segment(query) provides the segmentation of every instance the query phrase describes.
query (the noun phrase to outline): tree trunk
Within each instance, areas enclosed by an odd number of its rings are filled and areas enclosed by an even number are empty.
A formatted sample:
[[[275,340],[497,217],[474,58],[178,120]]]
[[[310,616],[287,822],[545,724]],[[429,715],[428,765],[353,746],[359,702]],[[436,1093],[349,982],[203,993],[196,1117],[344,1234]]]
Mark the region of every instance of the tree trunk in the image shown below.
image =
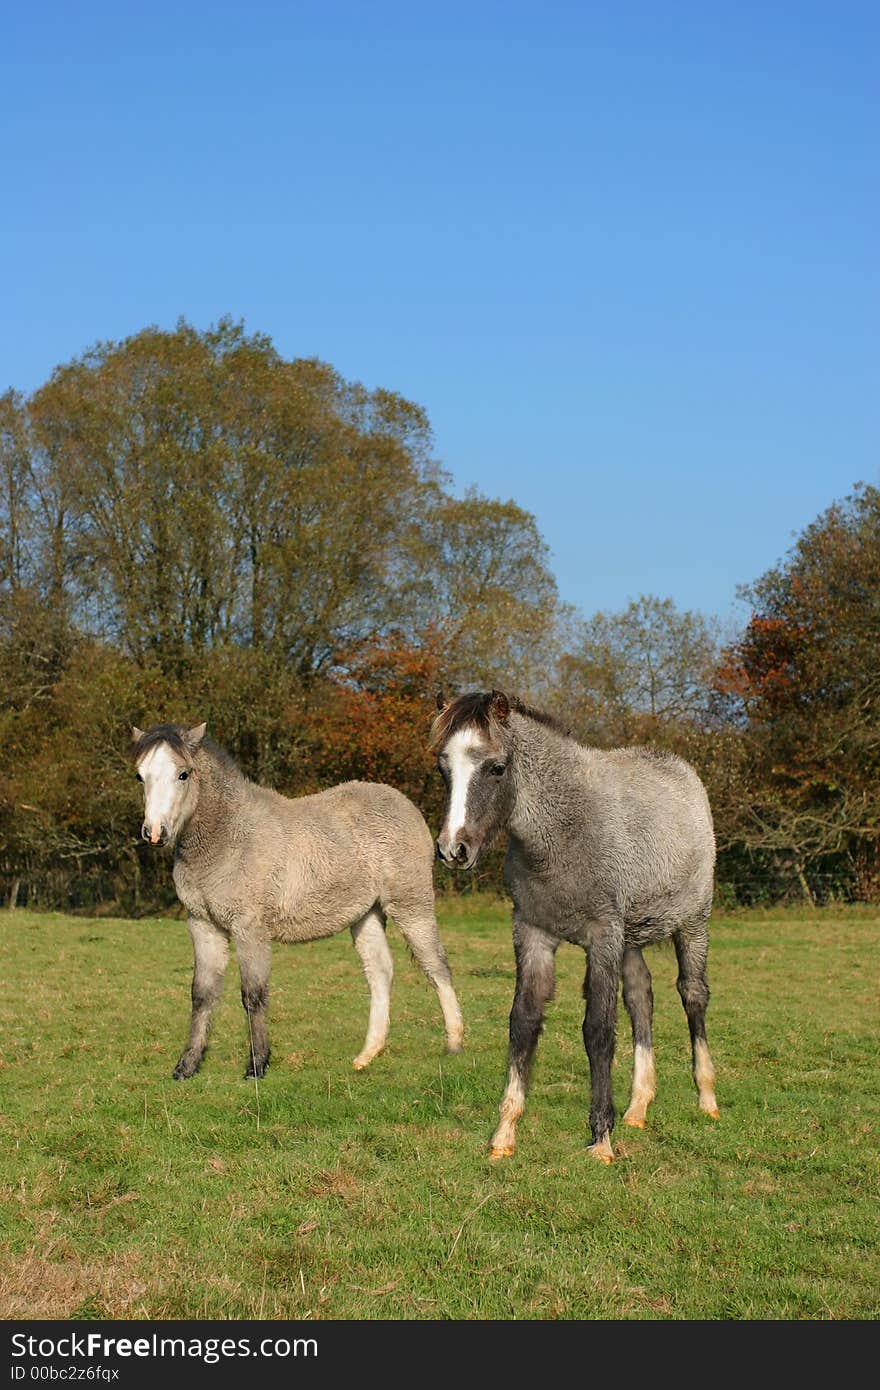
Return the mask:
[[[800,885],[805,903],[813,910],[816,906],[815,900],[804,873],[803,865],[798,862],[795,866],[796,874]]]
[[[15,876],[12,881],[8,897],[8,908],[11,912],[16,909],[20,887],[20,876]]]

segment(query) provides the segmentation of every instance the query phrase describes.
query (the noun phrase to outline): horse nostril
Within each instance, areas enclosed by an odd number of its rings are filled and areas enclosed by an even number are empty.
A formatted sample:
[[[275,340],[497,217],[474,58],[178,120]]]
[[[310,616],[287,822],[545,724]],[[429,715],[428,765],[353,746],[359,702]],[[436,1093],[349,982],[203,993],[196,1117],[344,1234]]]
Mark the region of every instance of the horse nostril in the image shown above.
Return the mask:
[[[141,835],[143,840],[148,841],[150,840],[150,829],[147,823],[143,822],[141,829]]]
[[[466,864],[470,856],[469,846],[466,842],[459,840],[449,840],[444,843],[442,834],[436,841],[436,850],[439,857],[446,865],[458,864],[462,865]]]

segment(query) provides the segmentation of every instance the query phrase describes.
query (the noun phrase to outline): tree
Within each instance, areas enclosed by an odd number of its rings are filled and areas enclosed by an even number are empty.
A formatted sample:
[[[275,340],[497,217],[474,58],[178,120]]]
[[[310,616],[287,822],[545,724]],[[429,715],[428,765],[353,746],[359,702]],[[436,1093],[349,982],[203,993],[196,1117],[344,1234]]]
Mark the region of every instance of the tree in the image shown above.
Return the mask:
[[[420,633],[430,633],[444,680],[453,686],[502,686],[536,698],[551,685],[566,609],[560,602],[548,561],[548,552],[534,518],[512,501],[493,500],[470,488],[463,498],[453,498],[436,489],[432,504],[419,517],[401,573],[408,632],[417,641]]]
[[[741,592],[754,608],[742,637],[728,649],[715,683],[731,714],[746,727],[756,766],[750,794],[741,808],[738,825],[744,843],[754,850],[788,858],[808,893],[807,870],[855,880],[860,894],[877,893],[880,826],[880,670],[876,659],[880,636],[880,490],[862,484],[846,500],[831,507],[803,532],[785,560]]]
[[[168,669],[179,669],[187,652],[231,639],[281,650],[304,674],[325,665],[337,645],[386,622],[396,597],[387,587],[399,544],[436,473],[428,458],[429,429],[423,411],[392,394],[345,383],[329,366],[312,361],[284,362],[265,337],[247,337],[241,327],[225,322],[203,334],[182,323],[173,333],[149,329],[119,344],[103,344],[59,370],[27,403],[33,478],[46,479],[40,493],[70,496],[59,523],[67,521],[66,580],[80,626],[120,643],[140,661],[152,653]],[[50,535],[60,520],[47,514],[43,530]]]
[[[448,623],[448,667],[454,678],[489,679],[503,672],[528,683],[552,632],[558,598],[534,519],[518,507],[470,493],[460,500],[447,495],[445,477],[433,458],[430,426],[422,408],[387,390],[368,391],[315,359],[285,361],[267,339],[226,321],[204,334],[181,322],[173,333],[150,328],[120,343],[103,343],[61,368],[31,398],[4,397],[0,421],[5,507],[2,515],[4,570],[20,562],[22,526],[30,526],[43,589],[57,607],[68,606],[79,629],[112,641],[141,662],[155,659],[167,670],[182,673],[193,652],[232,642],[277,652],[306,679],[332,666],[339,651],[397,629],[416,642],[442,611]]]
[[[18,592],[31,581],[29,552],[33,529],[33,520],[30,495],[29,460],[22,398],[11,390],[0,396],[0,590]]]
[[[581,626],[573,648],[562,658],[560,674],[560,705],[582,736],[597,742],[629,743],[658,736],[660,732],[681,725],[704,725],[709,717],[711,674],[717,651],[717,640],[707,620],[697,612],[678,612],[672,600],[643,595],[620,613],[598,612]]]
[[[225,320],[205,333],[182,322],[170,333],[152,327],[119,343],[103,343],[61,367],[30,398],[7,392],[0,407],[0,875],[49,901],[122,893],[127,882],[145,904],[166,880],[160,862],[142,860],[126,753],[128,723],[208,720],[212,732],[254,777],[295,795],[353,775],[391,780],[431,806],[439,785],[423,749],[437,687],[501,681],[532,695],[553,669],[561,608],[535,519],[511,502],[449,495],[424,410],[394,393],[345,381],[326,362],[282,359],[268,339]]]

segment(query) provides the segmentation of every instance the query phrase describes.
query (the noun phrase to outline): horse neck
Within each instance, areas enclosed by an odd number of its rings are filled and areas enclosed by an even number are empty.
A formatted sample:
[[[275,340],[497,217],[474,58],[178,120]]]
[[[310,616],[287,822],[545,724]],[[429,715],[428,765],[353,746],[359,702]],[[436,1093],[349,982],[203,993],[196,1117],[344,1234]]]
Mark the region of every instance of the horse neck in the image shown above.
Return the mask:
[[[558,840],[561,820],[565,819],[565,810],[585,795],[584,767],[574,744],[570,744],[552,729],[524,716],[511,714],[511,727],[515,785],[515,802],[509,825],[509,833],[531,859],[542,862],[551,856],[554,843]]]
[[[246,779],[234,765],[223,765],[213,757],[208,750],[200,750],[195,760],[200,780],[198,803],[194,812],[183,828],[177,842],[178,857],[185,858],[222,850],[239,806]]]

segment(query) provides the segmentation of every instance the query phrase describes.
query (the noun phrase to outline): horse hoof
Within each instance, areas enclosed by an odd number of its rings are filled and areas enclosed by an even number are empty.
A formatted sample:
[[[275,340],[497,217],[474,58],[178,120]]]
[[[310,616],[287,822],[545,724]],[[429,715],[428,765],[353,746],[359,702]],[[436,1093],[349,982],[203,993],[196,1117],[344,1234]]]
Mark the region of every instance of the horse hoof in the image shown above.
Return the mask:
[[[623,1123],[630,1127],[640,1129],[644,1129],[646,1125],[646,1120],[636,1115],[631,1116],[627,1114],[623,1118]]]
[[[495,1162],[502,1158],[514,1156],[515,1150],[514,1146],[510,1145],[511,1146],[493,1147],[491,1148],[488,1156],[490,1161]]]
[[[709,1117],[715,1120],[720,1119],[720,1113],[717,1107],[705,1110],[702,1112]]]
[[[606,1165],[610,1165],[614,1160],[614,1156],[610,1141],[607,1137],[589,1146],[587,1151],[590,1156],[600,1162]]]
[[[460,1054],[463,1050],[463,1041],[461,1039],[453,1041],[447,1041],[446,1050],[447,1054],[451,1055]]]
[[[352,1064],[355,1071],[361,1071],[367,1068],[373,1058],[359,1056],[354,1059]]]

